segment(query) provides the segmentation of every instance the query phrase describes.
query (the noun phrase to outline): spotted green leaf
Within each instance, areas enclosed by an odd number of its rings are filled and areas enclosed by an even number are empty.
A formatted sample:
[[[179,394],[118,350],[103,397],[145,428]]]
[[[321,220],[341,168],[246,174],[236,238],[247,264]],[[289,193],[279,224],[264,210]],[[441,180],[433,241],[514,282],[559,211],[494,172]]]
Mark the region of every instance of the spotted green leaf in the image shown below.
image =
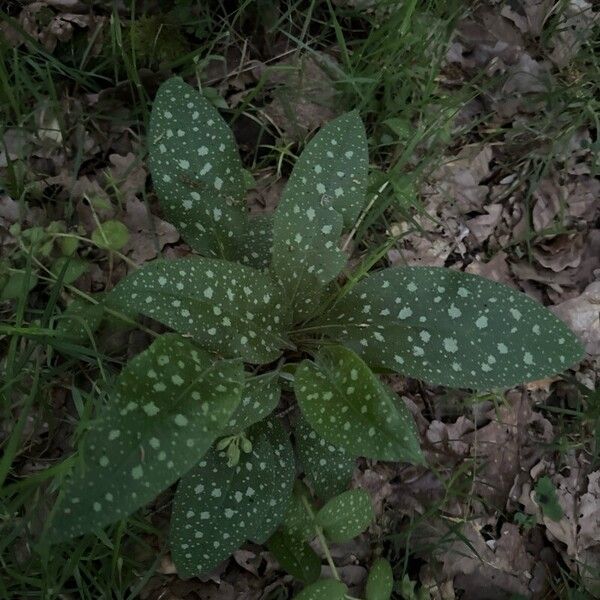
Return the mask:
[[[295,378],[295,393],[302,412],[312,428],[330,443],[346,452],[350,456],[362,456],[382,460],[407,460],[422,463],[422,457],[412,417],[404,405],[379,380],[359,357],[347,348],[336,346],[323,351],[317,358],[317,362],[303,361],[297,371]]]
[[[236,241],[243,230],[246,218],[246,209],[244,204],[245,184],[244,172],[232,132],[213,105],[197,91],[175,76],[162,84],[155,98],[151,115],[149,133],[149,164],[154,186],[167,218],[175,224],[186,241],[198,252],[205,255],[234,259],[236,254]]]
[[[247,378],[244,387],[241,400],[236,410],[230,419],[222,434],[233,435],[239,433],[268,417],[278,404],[281,393],[277,372],[269,372],[259,376],[252,376]]]
[[[382,270],[362,280],[331,309],[319,322],[324,333],[359,353],[371,367],[389,369],[436,384],[477,389],[506,388],[525,381],[538,379],[565,369],[582,357],[582,347],[567,327],[546,309],[526,296],[498,283],[473,275],[447,269],[423,267],[405,267]]]
[[[373,564],[370,570],[366,586],[366,600],[390,600],[393,589],[393,572],[390,564],[385,558],[378,558]]]
[[[240,236],[237,249],[239,262],[260,270],[267,268],[271,260],[271,251],[273,240],[273,217],[269,214],[249,218],[243,232]]]
[[[295,596],[293,600],[345,600],[347,591],[347,587],[340,581],[332,579],[326,579],[315,582],[303,589],[299,594]]]
[[[180,576],[186,578],[201,574],[210,570],[248,540],[264,543],[282,521],[290,498],[295,471],[292,450],[287,434],[276,421],[267,421],[249,431],[248,437],[252,443],[251,454],[243,454],[237,467],[228,467],[226,454],[213,449],[201,460],[199,464],[183,477],[176,491],[171,523],[171,552]]]
[[[199,258],[186,258],[175,261],[158,260],[147,264],[121,281],[107,297],[109,303],[127,311],[137,311],[162,323],[183,334],[190,334],[201,346],[229,357],[240,356],[248,362],[269,362],[277,358],[280,348],[285,344],[282,333],[285,327],[285,318],[281,291],[268,275],[245,266],[217,259]]]
[[[209,354],[178,335],[168,334],[157,339],[151,347],[129,362],[120,374],[109,403],[101,412],[83,441],[77,466],[65,484],[49,534],[53,541],[65,539],[102,527],[128,515],[151,500],[195,464],[204,455],[239,403],[243,385],[243,366],[241,361],[216,361]]]
[[[321,527],[327,539],[336,543],[342,543],[352,539],[364,531],[373,519],[374,515],[371,499],[366,491],[359,489],[347,491],[329,500],[316,515],[317,524]]]
[[[304,418],[300,418],[294,427],[297,454],[304,468],[305,473],[317,496],[324,500],[331,498],[345,490],[352,475],[355,463],[354,457],[349,455],[343,450],[333,445],[317,434],[315,430],[311,428]]]
[[[321,571],[321,560],[311,547],[299,535],[293,535],[285,529],[280,529],[274,533],[268,542],[267,546],[269,550],[275,557],[283,569],[294,577],[306,583],[311,583],[318,579]]]
[[[349,226],[355,221],[364,203],[367,178],[368,156],[364,128],[357,113],[353,112],[342,116],[327,125],[309,142],[295,166],[274,216],[272,269],[288,293],[288,298],[294,310],[294,322],[313,313],[324,286],[338,275],[346,260],[337,246],[344,225]]]

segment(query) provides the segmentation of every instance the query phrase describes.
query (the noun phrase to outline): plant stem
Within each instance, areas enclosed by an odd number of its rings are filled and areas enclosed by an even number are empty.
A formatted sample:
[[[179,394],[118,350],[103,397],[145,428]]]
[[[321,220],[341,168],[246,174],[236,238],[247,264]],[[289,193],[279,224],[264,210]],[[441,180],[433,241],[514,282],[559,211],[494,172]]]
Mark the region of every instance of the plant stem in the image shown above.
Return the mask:
[[[323,532],[322,528],[315,524],[315,531],[329,566],[335,579],[339,581],[341,579],[335,565],[333,560],[326,540]],[[306,510],[313,520],[315,516],[306,497],[307,496],[302,495],[302,501]]]

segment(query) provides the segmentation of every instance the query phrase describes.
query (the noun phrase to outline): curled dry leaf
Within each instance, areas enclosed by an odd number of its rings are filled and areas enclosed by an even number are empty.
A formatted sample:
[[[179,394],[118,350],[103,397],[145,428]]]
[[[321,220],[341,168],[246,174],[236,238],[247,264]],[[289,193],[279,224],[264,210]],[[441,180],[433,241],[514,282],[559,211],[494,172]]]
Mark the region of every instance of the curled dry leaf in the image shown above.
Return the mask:
[[[142,264],[156,257],[166,245],[177,242],[180,237],[176,228],[171,224],[151,214],[143,202],[134,197],[127,200],[125,214],[122,220],[127,226],[131,234],[128,244],[124,247],[124,252],[128,254],[136,264]]]

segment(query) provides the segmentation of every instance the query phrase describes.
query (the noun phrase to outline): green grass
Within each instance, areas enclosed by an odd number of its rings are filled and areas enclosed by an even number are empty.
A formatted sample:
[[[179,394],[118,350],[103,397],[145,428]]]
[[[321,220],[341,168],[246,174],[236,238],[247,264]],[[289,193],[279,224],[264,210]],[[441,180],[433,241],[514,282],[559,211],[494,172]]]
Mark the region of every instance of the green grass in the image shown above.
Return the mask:
[[[440,83],[444,54],[457,20],[469,9],[463,2],[439,0],[379,3],[378,10],[362,12],[343,3],[317,0],[247,0],[228,12],[220,1],[192,4],[184,1],[161,3],[161,12],[144,13],[144,2],[128,2],[129,14],[120,13],[107,2],[93,8],[107,19],[103,31],[89,37],[82,31],[50,53],[18,27],[16,10],[0,13],[0,19],[25,35],[27,43],[14,48],[0,38],[0,134],[16,129],[36,133],[36,107],[42,102],[55,117],[62,135],[72,148],[69,168],[75,177],[96,167],[86,163],[82,130],[126,125],[143,141],[154,87],[171,73],[203,79],[210,58],[223,61],[229,49],[248,50],[265,62],[268,73],[283,71],[272,58],[299,54],[314,56],[335,44],[338,63],[333,69],[339,109],[358,109],[368,128],[372,173],[370,210],[353,234],[364,264],[377,263],[398,240],[389,235],[392,224],[404,220],[416,228],[414,216],[425,212],[418,191],[423,181],[454,149],[477,140],[503,147],[505,173],[519,172],[529,198],[548,170],[560,164],[566,142],[579,127],[598,126],[598,43],[594,37],[584,44],[573,64],[561,71],[541,98],[545,109],[512,129],[483,129],[477,122],[459,131],[452,124],[461,106],[498,82],[477,79],[453,90]],[[28,235],[20,235],[21,245],[0,258],[0,288],[11,279],[18,292],[15,300],[0,302],[0,409],[4,435],[0,460],[0,598],[134,598],[154,572],[164,550],[163,508],[130,517],[106,531],[51,548],[45,547],[39,535],[50,510],[53,494],[69,466],[63,459],[110,390],[111,381],[126,357],[103,337],[76,343],[56,332],[56,323],[75,290],[63,281],[64,273],[49,275],[50,260]],[[256,124],[256,145],[243,157],[248,168],[274,179],[287,175],[305,140],[285,137],[265,115],[267,75],[258,80],[240,105],[226,112],[231,120]],[[446,495],[412,523],[401,522],[387,543],[396,562],[396,575],[415,580],[414,555],[413,533],[430,518],[443,514],[453,500],[469,498],[475,467],[468,462],[444,483]],[[599,397],[580,392],[572,406],[549,404],[540,408],[553,417],[561,434],[557,451],[584,447],[598,466]],[[33,171],[26,153],[9,162],[1,185],[26,211],[34,206],[45,210],[59,203],[51,188],[39,191],[44,169]],[[118,115],[107,109],[85,112],[75,121],[70,118],[71,99],[118,87],[126,114]],[[557,597],[576,598],[578,584],[567,575],[557,579]],[[541,234],[530,229],[524,239],[512,243],[526,254]],[[89,260],[107,260],[107,256],[84,240],[81,246]],[[75,211],[70,198],[61,208],[68,227]],[[120,200],[115,187],[107,191],[116,205]],[[219,80],[209,83],[217,100]],[[284,51],[275,46],[280,39],[288,40]]]

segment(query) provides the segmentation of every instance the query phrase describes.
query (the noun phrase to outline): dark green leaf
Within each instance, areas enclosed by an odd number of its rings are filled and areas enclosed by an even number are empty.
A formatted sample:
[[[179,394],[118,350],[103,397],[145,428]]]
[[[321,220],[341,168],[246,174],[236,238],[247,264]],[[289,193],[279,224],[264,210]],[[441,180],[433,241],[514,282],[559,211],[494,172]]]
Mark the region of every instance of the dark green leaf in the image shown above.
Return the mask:
[[[183,477],[176,492],[171,523],[171,550],[179,575],[184,578],[195,576],[210,570],[247,540],[264,543],[282,521],[290,498],[295,471],[291,446],[287,434],[276,421],[268,421],[250,430],[248,437],[252,443],[251,454],[244,454],[236,467],[228,467],[226,454],[212,449],[196,467]]]
[[[295,596],[293,600],[344,600],[347,592],[347,587],[340,581],[332,579],[328,579],[315,582],[302,590],[299,594]]]
[[[295,427],[296,448],[298,456],[304,468],[305,473],[315,492],[321,499],[326,500],[340,493],[346,489],[353,472],[355,461],[354,457],[350,456],[341,449],[336,447],[317,434],[304,419],[300,418]]]
[[[371,367],[389,369],[436,384],[479,389],[505,388],[561,371],[582,358],[582,347],[568,328],[545,308],[526,296],[498,283],[473,275],[447,269],[423,267],[403,267],[383,270],[362,280],[319,320],[322,332],[359,353]]]
[[[273,361],[280,354],[279,350],[284,344],[283,335],[286,325],[282,296],[279,287],[265,274],[248,267],[217,259],[197,258],[186,258],[175,261],[160,260],[149,263],[120,282],[107,297],[107,301],[121,309],[129,311],[135,310],[159,321],[181,333],[192,335],[201,346],[229,357],[240,356],[249,362],[259,363]]]
[[[373,507],[368,493],[360,489],[347,491],[329,500],[317,514],[316,518],[318,525],[322,527],[326,538],[336,543],[341,543],[351,540],[365,530],[374,517]]]
[[[316,363],[306,360],[299,367],[295,376],[295,393],[302,411],[310,425],[325,439],[351,456],[362,456],[382,460],[408,460],[422,463],[422,457],[413,419],[403,403],[397,402],[394,396],[379,380],[359,357],[345,347],[329,347],[318,356]]]
[[[319,578],[321,570],[321,559],[301,537],[292,535],[284,529],[277,531],[269,540],[267,545],[269,550],[275,557],[281,566],[285,570],[294,577],[306,583],[311,583]]]
[[[215,361],[209,354],[177,335],[171,334],[158,338],[150,348],[129,362],[120,375],[110,404],[103,409],[85,438],[81,451],[81,460],[64,486],[64,492],[51,527],[50,538],[55,541],[72,537],[104,526],[126,516],[152,499],[193,466],[208,449],[239,403],[243,385],[243,370],[241,361]]]
[[[237,251],[238,260],[243,264],[262,270],[269,266],[271,259],[271,251],[273,240],[273,221],[272,217],[269,213],[268,215],[261,215],[248,219],[244,229],[239,238]]]
[[[245,384],[241,401],[222,434],[231,435],[242,432],[251,426],[265,419],[276,407],[280,399],[281,391],[277,372],[270,372],[263,375],[247,377]]]
[[[389,562],[383,558],[378,558],[373,564],[370,570],[366,586],[366,600],[390,600],[393,589],[393,573]]]
[[[559,503],[554,485],[549,477],[543,475],[537,482],[535,488],[535,501],[542,509],[545,516],[554,521],[560,521],[562,518],[564,513]]]
[[[368,162],[366,139],[363,126],[357,114],[353,112],[342,116],[325,126],[306,147],[295,166],[274,217],[273,234],[273,253],[272,264],[274,272],[285,288],[294,311],[293,320],[297,321],[314,312],[324,286],[338,275],[345,262],[345,257],[337,247],[344,223],[350,226],[355,220],[364,204]]]
[[[244,203],[245,182],[243,169],[232,132],[209,101],[179,78],[171,78],[161,85],[154,101],[149,129],[150,163],[153,183],[167,218],[175,224],[186,241],[197,251],[207,255],[234,259],[236,240],[244,229],[246,210]]]

